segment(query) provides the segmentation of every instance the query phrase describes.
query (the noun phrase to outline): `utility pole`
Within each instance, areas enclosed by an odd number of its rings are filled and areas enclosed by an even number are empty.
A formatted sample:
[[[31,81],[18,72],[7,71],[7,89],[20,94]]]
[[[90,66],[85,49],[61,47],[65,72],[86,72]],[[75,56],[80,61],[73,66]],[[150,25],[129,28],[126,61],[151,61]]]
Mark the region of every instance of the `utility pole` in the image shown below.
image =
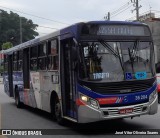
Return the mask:
[[[107,13],[109,14],[105,16],[104,19],[110,21],[110,12]]]
[[[20,45],[22,42],[22,21],[20,16]]]
[[[132,10],[132,14],[135,10],[136,12],[136,20],[139,21],[139,9],[143,6],[140,5],[139,7],[139,0],[131,0],[131,3],[133,3],[133,6],[136,8]]]

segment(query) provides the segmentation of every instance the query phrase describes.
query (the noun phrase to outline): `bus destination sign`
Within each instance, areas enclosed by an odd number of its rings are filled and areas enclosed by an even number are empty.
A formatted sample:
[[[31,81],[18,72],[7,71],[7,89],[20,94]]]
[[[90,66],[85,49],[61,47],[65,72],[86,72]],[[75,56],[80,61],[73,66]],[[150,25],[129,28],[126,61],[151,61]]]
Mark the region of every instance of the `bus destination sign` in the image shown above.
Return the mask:
[[[122,36],[120,35],[125,36],[148,36],[150,35],[149,31],[146,30],[148,30],[147,27],[141,26],[134,26],[118,25],[100,25],[97,30],[97,35],[115,35]]]

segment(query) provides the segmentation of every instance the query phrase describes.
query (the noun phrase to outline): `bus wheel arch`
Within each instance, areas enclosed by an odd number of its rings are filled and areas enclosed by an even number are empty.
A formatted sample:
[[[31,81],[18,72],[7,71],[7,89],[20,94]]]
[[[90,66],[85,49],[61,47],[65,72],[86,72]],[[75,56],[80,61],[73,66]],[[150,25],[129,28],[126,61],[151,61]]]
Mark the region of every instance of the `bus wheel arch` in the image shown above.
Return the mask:
[[[56,119],[55,114],[54,110],[55,111],[54,107],[55,109],[55,102],[54,101],[58,98],[58,94],[54,91],[52,91],[50,98],[50,107],[52,116],[55,121]]]
[[[65,120],[62,118],[61,110],[61,106],[60,101],[58,97],[58,95],[54,90],[51,94],[50,102],[51,112],[52,118],[58,122],[58,124],[63,125],[64,125]]]
[[[14,93],[15,95],[15,103],[17,107],[18,108],[22,108],[23,106],[23,104],[20,100],[19,91],[18,90],[18,86],[16,84]]]

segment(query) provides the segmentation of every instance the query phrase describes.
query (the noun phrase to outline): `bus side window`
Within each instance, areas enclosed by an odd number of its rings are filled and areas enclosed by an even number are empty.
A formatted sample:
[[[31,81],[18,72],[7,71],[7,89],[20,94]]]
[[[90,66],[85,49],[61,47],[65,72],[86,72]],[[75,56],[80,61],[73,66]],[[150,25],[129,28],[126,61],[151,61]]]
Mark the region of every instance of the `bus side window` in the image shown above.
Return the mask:
[[[7,72],[8,72],[8,56],[6,55],[4,55],[4,71]]]
[[[30,69],[33,71],[36,71],[37,69],[37,59],[31,59],[31,65]]]
[[[58,43],[57,39],[52,39],[54,40],[50,40],[48,43],[48,70],[58,70],[59,69],[59,65],[58,50],[59,50],[58,47]]]
[[[18,66],[17,69],[18,71],[22,71],[22,63],[23,65],[22,61],[23,55],[23,51],[21,50],[22,51],[18,51],[18,64],[17,62]]]
[[[41,43],[43,44],[39,44],[38,47],[38,52],[39,50],[38,55],[38,70],[46,70],[46,64],[47,66],[46,61],[47,57],[46,52],[47,52],[46,47],[46,43]]]
[[[32,71],[36,71],[37,69],[37,58],[38,52],[37,48],[39,47],[36,46],[34,46],[30,48],[30,70]]]
[[[13,71],[17,71],[17,64],[18,56],[18,52],[14,52],[13,55]]]

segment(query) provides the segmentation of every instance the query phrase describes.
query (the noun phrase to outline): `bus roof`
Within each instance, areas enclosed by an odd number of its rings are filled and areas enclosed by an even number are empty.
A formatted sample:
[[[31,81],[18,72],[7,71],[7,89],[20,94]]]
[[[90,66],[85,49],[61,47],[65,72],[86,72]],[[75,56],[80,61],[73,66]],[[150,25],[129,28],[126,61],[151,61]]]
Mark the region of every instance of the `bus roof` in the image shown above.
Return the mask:
[[[59,30],[55,32],[48,34],[44,36],[39,37],[28,41],[18,45],[6,50],[3,50],[3,53],[6,54],[12,54],[12,53],[21,49],[27,48],[28,47],[32,45],[34,45],[38,43],[43,42],[45,40],[53,38],[57,36],[64,35],[62,34],[67,30],[70,30],[71,33],[73,31],[73,27],[74,28],[81,24],[105,24],[103,23],[108,24],[115,24],[130,25],[146,25],[146,24],[138,22],[134,22],[122,21],[90,21],[88,22],[80,22],[67,27]],[[62,33],[60,32],[64,32]]]
[[[118,24],[131,25],[148,25],[140,22],[136,22],[122,21],[90,21],[85,23],[97,24],[95,23],[101,24],[105,24],[103,23],[108,24]]]

